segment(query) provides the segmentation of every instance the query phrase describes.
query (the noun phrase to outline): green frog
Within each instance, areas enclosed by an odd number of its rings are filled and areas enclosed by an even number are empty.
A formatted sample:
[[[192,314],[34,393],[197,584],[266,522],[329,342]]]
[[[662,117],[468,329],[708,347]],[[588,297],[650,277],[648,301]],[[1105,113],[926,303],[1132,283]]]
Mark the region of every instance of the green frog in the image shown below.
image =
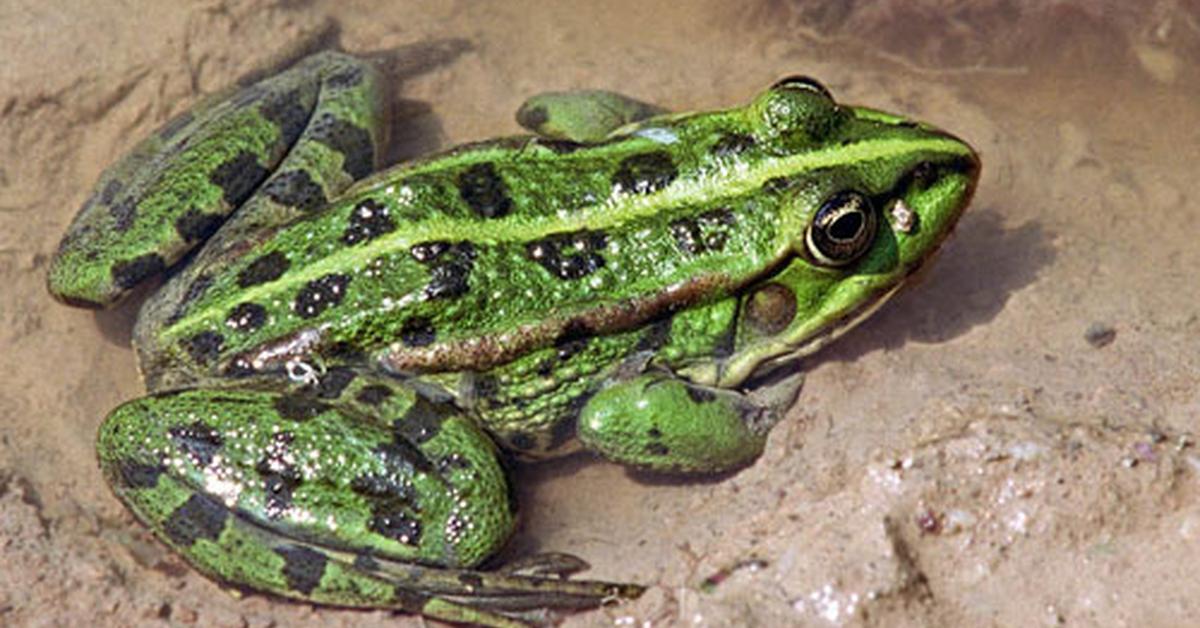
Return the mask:
[[[621,464],[662,473],[712,473],[752,463],[801,387],[798,361],[867,316],[935,253],[969,202],[980,165],[968,144],[936,128],[876,110],[839,104],[815,79],[783,78],[740,108],[676,114],[609,91],[549,93],[527,100],[516,117],[532,134],[463,145],[373,174],[385,139],[381,73],[369,61],[326,51],[262,81],[210,97],[166,124],[105,172],[64,237],[48,272],[49,291],[70,306],[107,307],[160,274],[167,278],[142,307],[133,340],[148,395],[117,407],[100,426],[97,447],[102,471],[118,498],[165,543],[205,575],[230,587],[334,606],[396,609],[452,622],[506,626],[534,620],[548,609],[578,609],[639,595],[637,585],[572,579],[585,563],[567,554],[545,554],[488,569],[480,566],[501,548],[515,526],[515,505],[505,472],[506,458],[537,459],[584,449]]]

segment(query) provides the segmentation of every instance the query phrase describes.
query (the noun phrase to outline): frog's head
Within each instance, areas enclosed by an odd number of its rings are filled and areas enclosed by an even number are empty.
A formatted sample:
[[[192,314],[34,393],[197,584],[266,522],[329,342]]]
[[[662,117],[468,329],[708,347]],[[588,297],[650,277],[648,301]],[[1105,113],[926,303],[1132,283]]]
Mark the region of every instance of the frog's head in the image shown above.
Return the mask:
[[[971,197],[981,169],[977,155],[965,142],[934,127],[873,109],[837,104],[826,89],[811,78],[795,77],[779,81],[745,109],[759,146],[774,157],[765,178],[775,192],[784,228],[789,229],[792,253],[788,262],[744,294],[735,351],[719,379],[728,383],[741,382],[758,368],[782,356],[807,355],[866,317],[930,259],[953,228]]]

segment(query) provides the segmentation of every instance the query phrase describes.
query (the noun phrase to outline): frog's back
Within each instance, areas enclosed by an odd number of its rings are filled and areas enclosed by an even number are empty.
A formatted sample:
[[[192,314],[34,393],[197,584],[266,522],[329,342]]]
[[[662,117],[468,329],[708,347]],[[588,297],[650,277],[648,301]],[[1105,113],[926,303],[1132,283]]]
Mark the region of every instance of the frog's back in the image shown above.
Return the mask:
[[[471,145],[366,179],[320,213],[285,226],[208,268],[188,269],[189,286],[176,286],[172,307],[147,306],[160,314],[144,318],[136,333],[145,375],[153,387],[165,375],[167,386],[192,379],[246,375],[283,368],[288,359],[315,354],[328,359],[351,354],[370,357],[395,373],[423,373],[488,369],[575,335],[631,330],[664,313],[717,299],[757,276],[786,253],[788,238],[779,232],[772,196],[761,195],[762,182],[746,169],[757,149],[736,111],[657,119],[624,136],[592,146],[525,136]]]

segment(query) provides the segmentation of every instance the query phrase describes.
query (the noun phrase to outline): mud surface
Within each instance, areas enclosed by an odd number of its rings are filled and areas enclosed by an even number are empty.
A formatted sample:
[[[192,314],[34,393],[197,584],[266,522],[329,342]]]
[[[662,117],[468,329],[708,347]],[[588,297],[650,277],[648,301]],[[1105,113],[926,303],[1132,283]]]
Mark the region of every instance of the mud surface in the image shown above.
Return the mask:
[[[419,620],[383,612],[325,610],[253,596],[237,599],[195,574],[151,539],[111,496],[94,465],[94,431],[108,409],[141,392],[128,342],[135,306],[97,314],[55,305],[42,288],[47,258],[101,169],[143,135],[202,95],[312,49],[338,42],[351,52],[408,47],[394,103],[406,124],[394,139],[396,160],[455,143],[515,132],[512,111],[531,92],[574,87],[614,88],[676,109],[709,108],[743,101],[780,76],[802,72],[821,78],[840,99],[907,113],[936,123],[970,140],[984,156],[984,176],[975,203],[928,274],[869,321],[815,358],[800,403],[772,435],[763,459],[738,474],[709,481],[663,482],[582,457],[520,470],[525,522],[509,553],[568,550],[594,563],[588,575],[650,584],[641,601],[567,618],[568,625],[1179,625],[1200,615],[1200,451],[1194,439],[1200,420],[1200,202],[1194,189],[1200,157],[1200,4],[1196,0],[1068,3],[939,1],[911,3],[773,2],[363,2],[242,0],[156,3],[7,0],[0,9],[0,341],[7,367],[0,398],[0,625],[416,625]]]

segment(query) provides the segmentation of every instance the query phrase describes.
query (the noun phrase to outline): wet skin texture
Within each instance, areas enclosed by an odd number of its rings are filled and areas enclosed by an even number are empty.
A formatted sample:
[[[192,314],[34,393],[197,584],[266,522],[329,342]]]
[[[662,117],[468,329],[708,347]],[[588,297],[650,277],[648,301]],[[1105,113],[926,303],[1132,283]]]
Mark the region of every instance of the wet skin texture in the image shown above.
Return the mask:
[[[527,459],[559,455],[583,446],[621,464],[667,472],[717,472],[751,463],[800,388],[793,359],[814,351],[872,311],[938,248],[969,201],[980,167],[970,147],[937,129],[874,110],[839,105],[817,82],[798,77],[781,80],[741,108],[675,115],[614,93],[549,93],[528,100],[517,119],[536,134],[468,145],[369,176],[376,165],[382,127],[379,78],[373,66],[344,54],[322,52],[250,87],[214,96],[166,125],[106,172],[64,238],[48,274],[51,293],[68,304],[104,308],[168,267],[171,277],[144,305],[133,336],[149,395],[118,407],[101,426],[97,451],[114,491],[145,524],[200,571],[228,585],[322,604],[400,609],[450,621],[511,626],[546,608],[582,608],[641,593],[638,586],[565,579],[584,564],[566,555],[537,556],[505,571],[474,570],[503,544],[514,527],[514,509],[497,446]]]

